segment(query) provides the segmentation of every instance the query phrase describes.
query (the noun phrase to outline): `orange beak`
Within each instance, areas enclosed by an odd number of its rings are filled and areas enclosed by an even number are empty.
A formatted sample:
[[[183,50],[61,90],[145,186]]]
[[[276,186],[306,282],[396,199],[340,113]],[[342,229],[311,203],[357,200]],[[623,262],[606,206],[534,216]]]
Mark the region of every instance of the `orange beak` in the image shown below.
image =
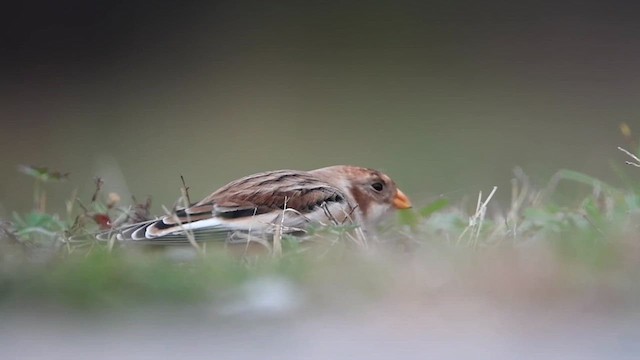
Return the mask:
[[[393,200],[393,204],[396,209],[407,209],[412,207],[412,205],[409,199],[402,191],[398,189],[396,195]]]

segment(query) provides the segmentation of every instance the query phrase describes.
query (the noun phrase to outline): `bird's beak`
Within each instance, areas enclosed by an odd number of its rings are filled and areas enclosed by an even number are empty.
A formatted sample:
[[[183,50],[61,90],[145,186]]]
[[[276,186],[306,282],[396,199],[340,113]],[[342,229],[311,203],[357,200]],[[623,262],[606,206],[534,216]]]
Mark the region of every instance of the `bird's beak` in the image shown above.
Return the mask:
[[[411,201],[409,199],[402,191],[398,189],[396,195],[393,200],[393,204],[396,209],[407,209],[412,207]]]

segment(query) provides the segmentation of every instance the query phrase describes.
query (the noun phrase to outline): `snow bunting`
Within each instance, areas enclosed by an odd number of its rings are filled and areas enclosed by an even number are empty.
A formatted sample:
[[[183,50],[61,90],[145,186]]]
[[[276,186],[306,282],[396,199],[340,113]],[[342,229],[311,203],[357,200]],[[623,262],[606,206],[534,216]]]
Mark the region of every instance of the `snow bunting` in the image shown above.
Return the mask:
[[[365,231],[371,229],[395,209],[406,209],[411,207],[410,201],[389,176],[377,170],[353,166],[339,165],[308,171],[286,170],[269,171],[247,176],[229,183],[193,205],[161,218],[100,233],[97,238],[105,240],[115,236],[116,240],[160,244],[183,243],[188,241],[188,234],[197,240],[219,239],[234,243],[234,239],[247,239],[237,234],[258,236],[273,235],[277,228],[280,233],[296,234],[303,233],[308,226],[351,224],[357,225]]]

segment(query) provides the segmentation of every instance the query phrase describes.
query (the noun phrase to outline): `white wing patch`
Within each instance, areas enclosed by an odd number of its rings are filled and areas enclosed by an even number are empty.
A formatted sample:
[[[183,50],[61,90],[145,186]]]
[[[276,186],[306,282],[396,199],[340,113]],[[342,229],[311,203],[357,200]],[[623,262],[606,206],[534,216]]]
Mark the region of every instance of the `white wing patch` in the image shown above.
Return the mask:
[[[223,234],[242,233],[260,235],[273,235],[279,227],[282,233],[292,233],[303,232],[310,224],[327,225],[335,225],[348,224],[357,222],[354,212],[355,208],[343,200],[343,202],[327,202],[303,213],[290,208],[257,215],[229,219],[217,217],[213,217],[180,224],[163,229],[153,227],[161,221],[161,219],[135,224],[125,228],[99,234],[98,238],[104,240],[115,234],[117,240],[122,241],[132,240],[141,242],[152,241],[159,244],[166,243],[183,243],[187,241],[187,231],[198,237],[213,236],[224,238]]]

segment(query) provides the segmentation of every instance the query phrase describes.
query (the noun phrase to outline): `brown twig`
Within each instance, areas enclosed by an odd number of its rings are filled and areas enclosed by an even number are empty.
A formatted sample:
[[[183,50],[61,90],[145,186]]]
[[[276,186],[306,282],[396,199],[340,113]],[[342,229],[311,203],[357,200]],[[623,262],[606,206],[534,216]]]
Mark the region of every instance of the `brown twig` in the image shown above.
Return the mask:
[[[335,226],[339,225],[339,222],[335,218],[328,208],[327,202],[323,202],[321,206],[325,214],[333,224]]]
[[[92,196],[91,201],[92,203],[97,201],[98,195],[101,190],[104,183],[103,179],[100,177],[96,177],[94,180],[96,185],[95,190]]]
[[[182,185],[181,192],[182,194],[186,199],[188,203],[188,205],[191,205],[192,203],[190,199],[189,192],[190,187],[187,186],[183,175],[180,175],[181,180],[183,187]]]

